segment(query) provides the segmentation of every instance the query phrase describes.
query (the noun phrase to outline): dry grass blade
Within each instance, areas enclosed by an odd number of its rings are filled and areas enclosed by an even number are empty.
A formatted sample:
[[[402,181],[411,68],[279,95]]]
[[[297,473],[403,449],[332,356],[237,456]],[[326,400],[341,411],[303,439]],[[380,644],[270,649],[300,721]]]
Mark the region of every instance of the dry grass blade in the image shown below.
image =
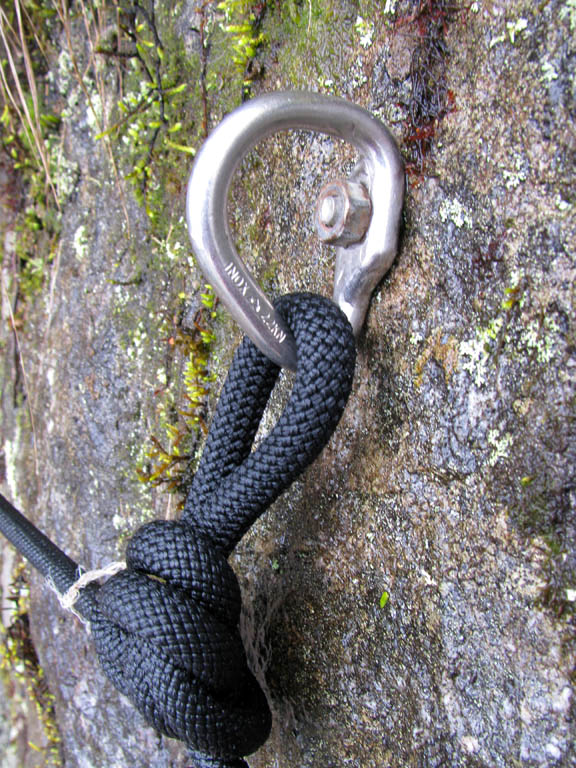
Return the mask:
[[[0,8],[0,37],[2,41],[12,77],[16,94],[13,93],[3,67],[0,67],[0,86],[5,103],[11,103],[17,114],[23,129],[27,135],[27,140],[36,160],[44,172],[47,184],[50,189],[57,207],[60,208],[57,192],[50,171],[49,162],[40,122],[40,110],[38,100],[36,84],[22,22],[20,0],[15,0],[15,8],[18,21],[18,33],[14,30],[4,9]],[[26,72],[27,88],[31,96],[33,109],[32,115],[15,61],[15,48],[18,48],[24,60]]]
[[[15,8],[18,24],[18,30],[20,45],[25,66],[27,80],[30,94],[32,98],[34,113],[35,126],[38,132],[39,125],[38,124],[40,112],[40,107],[38,99],[38,94],[33,69],[29,51],[27,46],[22,22],[22,18],[20,6],[20,0],[16,0],[15,4]]]

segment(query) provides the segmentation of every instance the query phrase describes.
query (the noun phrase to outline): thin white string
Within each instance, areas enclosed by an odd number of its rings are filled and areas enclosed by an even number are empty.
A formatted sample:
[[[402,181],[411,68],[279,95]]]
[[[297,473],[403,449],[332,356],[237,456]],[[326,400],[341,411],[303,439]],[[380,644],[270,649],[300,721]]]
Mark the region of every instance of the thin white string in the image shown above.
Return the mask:
[[[70,611],[76,615],[78,615],[74,608],[74,606],[80,595],[81,590],[91,583],[103,578],[109,577],[117,573],[126,568],[126,562],[117,561],[109,564],[103,568],[82,572],[79,577],[68,589],[65,593],[57,593],[58,599],[62,608]]]

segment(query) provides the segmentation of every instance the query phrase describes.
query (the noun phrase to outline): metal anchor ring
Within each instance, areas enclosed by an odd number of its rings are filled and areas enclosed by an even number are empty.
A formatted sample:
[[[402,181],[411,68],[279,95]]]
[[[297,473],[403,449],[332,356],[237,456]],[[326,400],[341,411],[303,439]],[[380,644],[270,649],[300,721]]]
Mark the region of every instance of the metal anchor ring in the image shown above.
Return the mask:
[[[188,184],[186,209],[188,229],[194,251],[201,268],[216,292],[245,332],[264,353],[280,366],[296,369],[296,355],[293,337],[282,319],[240,259],[232,242],[227,215],[227,201],[232,177],[243,158],[258,141],[273,133],[288,129],[308,129],[346,140],[357,148],[361,156],[349,179],[332,182],[323,187],[316,209],[316,230],[323,241],[337,244],[337,252],[333,298],[348,318],[356,335],[361,330],[372,292],[391,265],[396,254],[404,188],[404,168],[396,143],[387,128],[366,110],[343,99],[311,92],[276,92],[257,97],[230,113],[211,134],[196,157]]]

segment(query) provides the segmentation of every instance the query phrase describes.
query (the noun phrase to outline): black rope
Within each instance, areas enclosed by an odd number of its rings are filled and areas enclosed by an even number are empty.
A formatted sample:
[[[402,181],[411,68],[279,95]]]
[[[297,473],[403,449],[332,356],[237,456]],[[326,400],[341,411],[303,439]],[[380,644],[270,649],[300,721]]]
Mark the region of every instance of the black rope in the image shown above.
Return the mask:
[[[245,338],[236,353],[221,395],[200,464],[191,485],[181,521],[156,521],[140,527],[127,546],[125,570],[111,577],[103,586],[91,585],[82,591],[74,608],[90,621],[95,645],[103,668],[118,689],[129,697],[148,721],[163,734],[185,741],[198,768],[248,768],[242,756],[251,754],[268,738],[272,716],[263,692],[250,671],[239,632],[241,602],[239,584],[226,559],[249,527],[320,453],[338,423],[351,389],[355,358],[354,338],[348,321],[332,302],[309,293],[285,296],[276,304],[296,339],[298,369],[289,402],[270,434],[252,451],[254,437],[280,369]],[[63,594],[78,577],[78,566],[3,499],[0,504],[0,529]]]

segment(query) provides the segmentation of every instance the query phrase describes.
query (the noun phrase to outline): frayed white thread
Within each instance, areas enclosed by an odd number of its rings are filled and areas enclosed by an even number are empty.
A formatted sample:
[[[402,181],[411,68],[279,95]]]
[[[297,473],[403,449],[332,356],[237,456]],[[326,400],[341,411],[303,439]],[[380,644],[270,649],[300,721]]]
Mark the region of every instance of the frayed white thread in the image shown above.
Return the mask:
[[[74,608],[74,606],[80,595],[81,590],[91,583],[103,578],[109,577],[125,569],[127,564],[124,562],[117,561],[111,563],[103,568],[82,572],[79,577],[69,588],[65,593],[57,593],[58,599],[60,604],[63,609],[70,611],[79,618],[82,619]]]

